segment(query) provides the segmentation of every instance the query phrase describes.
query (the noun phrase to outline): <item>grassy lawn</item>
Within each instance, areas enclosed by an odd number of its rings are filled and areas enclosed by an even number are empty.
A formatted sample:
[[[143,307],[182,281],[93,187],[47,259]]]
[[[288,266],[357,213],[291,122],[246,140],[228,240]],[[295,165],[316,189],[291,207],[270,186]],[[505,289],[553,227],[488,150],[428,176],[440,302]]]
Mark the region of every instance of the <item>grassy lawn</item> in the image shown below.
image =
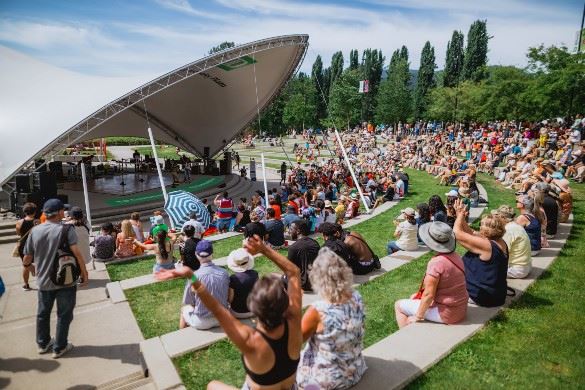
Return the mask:
[[[159,158],[166,158],[177,159],[181,157],[177,154],[175,146],[166,145],[164,146],[157,146],[157,153]],[[140,147],[136,149],[142,155],[148,155],[152,156],[152,147]],[[186,153],[190,157],[194,156],[192,154],[182,151],[181,154]]]
[[[364,343],[366,347],[376,342],[397,330],[393,307],[395,300],[408,296],[416,291],[430,255],[421,257],[358,288],[365,302],[367,315],[365,325],[366,331]],[[209,381],[218,379],[235,386],[241,385],[245,376],[237,350],[229,341],[224,340],[205,349],[176,358],[174,362],[186,387],[192,389],[204,388]],[[399,204],[386,212],[351,228],[366,237],[373,250],[381,257],[386,255],[386,245],[394,229],[392,222],[398,215],[401,209],[409,206],[414,207],[417,203],[426,202],[431,195],[444,193],[446,188],[436,185],[437,181],[425,173],[409,170],[410,179],[410,195]],[[488,188],[488,197],[493,196]]]
[[[585,189],[584,185],[574,184],[574,221],[570,238],[557,259],[541,277],[537,283],[533,284],[521,298],[488,324],[485,328],[436,365],[412,384],[409,388],[518,388],[575,389],[584,387],[585,369],[585,344],[582,337],[585,332],[585,325],[582,314],[585,297],[581,284],[585,277],[585,266],[583,262],[585,250]]]

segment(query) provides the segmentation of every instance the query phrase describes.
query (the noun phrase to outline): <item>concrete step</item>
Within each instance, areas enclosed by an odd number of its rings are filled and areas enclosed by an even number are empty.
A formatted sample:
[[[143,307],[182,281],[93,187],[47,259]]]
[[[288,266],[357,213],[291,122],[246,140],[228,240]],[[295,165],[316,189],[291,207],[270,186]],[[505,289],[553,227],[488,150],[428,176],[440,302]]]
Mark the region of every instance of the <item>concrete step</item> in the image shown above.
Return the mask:
[[[0,236],[0,244],[11,243],[15,243],[19,240],[19,236],[13,233],[12,235]]]
[[[143,371],[138,371],[134,373],[108,382],[107,382],[96,387],[96,390],[120,390],[151,389],[155,390],[156,388],[150,377],[145,377]]]
[[[10,236],[15,234],[15,225],[11,225],[10,227],[6,228],[0,229],[0,237]]]

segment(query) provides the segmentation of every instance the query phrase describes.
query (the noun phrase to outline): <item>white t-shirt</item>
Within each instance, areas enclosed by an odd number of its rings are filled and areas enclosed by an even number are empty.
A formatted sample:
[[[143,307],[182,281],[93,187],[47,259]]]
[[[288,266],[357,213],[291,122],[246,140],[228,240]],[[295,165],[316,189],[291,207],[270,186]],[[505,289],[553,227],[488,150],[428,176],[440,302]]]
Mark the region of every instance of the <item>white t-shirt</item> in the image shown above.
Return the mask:
[[[509,267],[516,266],[531,266],[531,250],[530,239],[524,228],[524,227],[513,221],[506,224],[503,239],[506,243],[508,247],[509,257]]]
[[[396,227],[396,232],[401,232],[401,236],[397,239],[396,244],[400,249],[409,251],[418,249],[418,237],[417,239],[418,225],[416,224],[412,224],[407,221],[403,221]]]
[[[206,231],[205,230],[203,226],[199,221],[192,219],[189,220],[183,224],[182,229],[182,230],[187,226],[193,226],[195,230],[194,235],[194,237],[199,238],[201,238],[202,234]]]

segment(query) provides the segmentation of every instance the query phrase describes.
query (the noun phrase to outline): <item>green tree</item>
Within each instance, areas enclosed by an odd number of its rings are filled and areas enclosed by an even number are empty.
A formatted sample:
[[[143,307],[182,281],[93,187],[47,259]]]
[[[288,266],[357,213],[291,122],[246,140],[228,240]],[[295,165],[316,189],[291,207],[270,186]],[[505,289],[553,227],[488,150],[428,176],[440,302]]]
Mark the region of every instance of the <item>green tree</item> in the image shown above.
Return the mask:
[[[311,78],[313,82],[314,88],[315,121],[318,123],[323,119],[326,118],[326,100],[324,101],[328,95],[324,88],[324,76],[323,65],[322,60],[320,55],[318,55],[313,65],[312,69]]]
[[[434,71],[436,67],[434,49],[428,40],[424,46],[421,53],[421,61],[418,73],[415,91],[414,94],[414,115],[415,119],[425,118],[428,102],[428,95],[430,90],[435,87]]]
[[[217,46],[215,46],[210,49],[208,54],[210,55],[224,50],[230,48],[235,47],[235,43],[233,42],[223,41],[225,42],[223,42]]]
[[[461,75],[464,63],[464,51],[463,47],[464,43],[464,35],[459,31],[454,31],[451,40],[448,42],[446,54],[446,60],[443,79],[443,87],[453,87],[457,85],[461,79]]]
[[[289,82],[288,94],[286,102],[284,106],[282,120],[285,125],[293,127],[297,129],[302,129],[314,124],[316,107],[315,102],[315,93],[313,81],[308,76],[301,72],[299,75]]]
[[[325,122],[326,125],[333,125],[338,128],[346,126],[350,128],[352,124],[358,123],[360,119],[361,109],[361,103],[362,97],[358,92],[360,77],[358,70],[352,70],[348,69],[342,73],[336,82],[332,85],[330,93],[329,112],[329,116]]]
[[[407,62],[408,62],[409,58],[408,52],[408,48],[407,47],[403,45],[401,48],[399,57]]]
[[[375,111],[376,97],[377,96],[382,75],[384,61],[385,59],[381,50],[375,49],[367,49],[363,51],[362,62],[360,69],[364,79],[369,81],[369,92],[365,93],[362,100],[362,120],[366,120],[368,121],[373,119]]]
[[[467,38],[467,44],[464,57],[464,62],[462,75],[463,79],[478,82],[486,77],[487,56],[488,48],[488,42],[489,38],[485,20],[476,20],[470,27]]]
[[[525,94],[528,107],[540,112],[540,118],[549,117],[571,115],[582,113],[585,106],[585,53],[571,54],[566,47],[551,46],[546,48],[542,45],[529,49],[527,56],[529,61],[527,70],[535,75],[534,82],[530,84]]]
[[[482,111],[481,103],[482,97],[482,85],[474,83],[466,80],[456,87],[444,87],[433,89],[430,94],[430,103],[428,109],[428,118],[435,120],[466,122],[480,118]]]
[[[350,51],[350,61],[349,68],[353,70],[357,69],[359,65],[358,53],[357,49],[354,49]]]
[[[389,68],[388,78],[381,83],[377,99],[376,116],[375,114],[376,121],[380,123],[391,124],[400,121],[405,121],[410,117],[412,106],[411,91],[409,87],[410,75],[408,61],[402,56],[400,51],[396,50],[392,56]]]
[[[333,54],[330,69],[330,80],[329,84],[331,90],[336,81],[341,75],[343,71],[344,65],[343,52],[339,51]]]

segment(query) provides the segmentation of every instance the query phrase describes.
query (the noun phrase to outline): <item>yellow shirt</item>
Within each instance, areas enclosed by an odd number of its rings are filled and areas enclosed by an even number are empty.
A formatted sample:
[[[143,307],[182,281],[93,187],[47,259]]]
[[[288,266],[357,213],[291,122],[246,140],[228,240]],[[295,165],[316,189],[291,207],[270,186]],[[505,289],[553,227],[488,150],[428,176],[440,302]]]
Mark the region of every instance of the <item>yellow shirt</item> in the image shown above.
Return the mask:
[[[508,222],[505,227],[505,232],[503,239],[506,243],[508,247],[509,257],[509,267],[516,266],[531,266],[531,251],[530,240],[524,228],[516,222]]]

